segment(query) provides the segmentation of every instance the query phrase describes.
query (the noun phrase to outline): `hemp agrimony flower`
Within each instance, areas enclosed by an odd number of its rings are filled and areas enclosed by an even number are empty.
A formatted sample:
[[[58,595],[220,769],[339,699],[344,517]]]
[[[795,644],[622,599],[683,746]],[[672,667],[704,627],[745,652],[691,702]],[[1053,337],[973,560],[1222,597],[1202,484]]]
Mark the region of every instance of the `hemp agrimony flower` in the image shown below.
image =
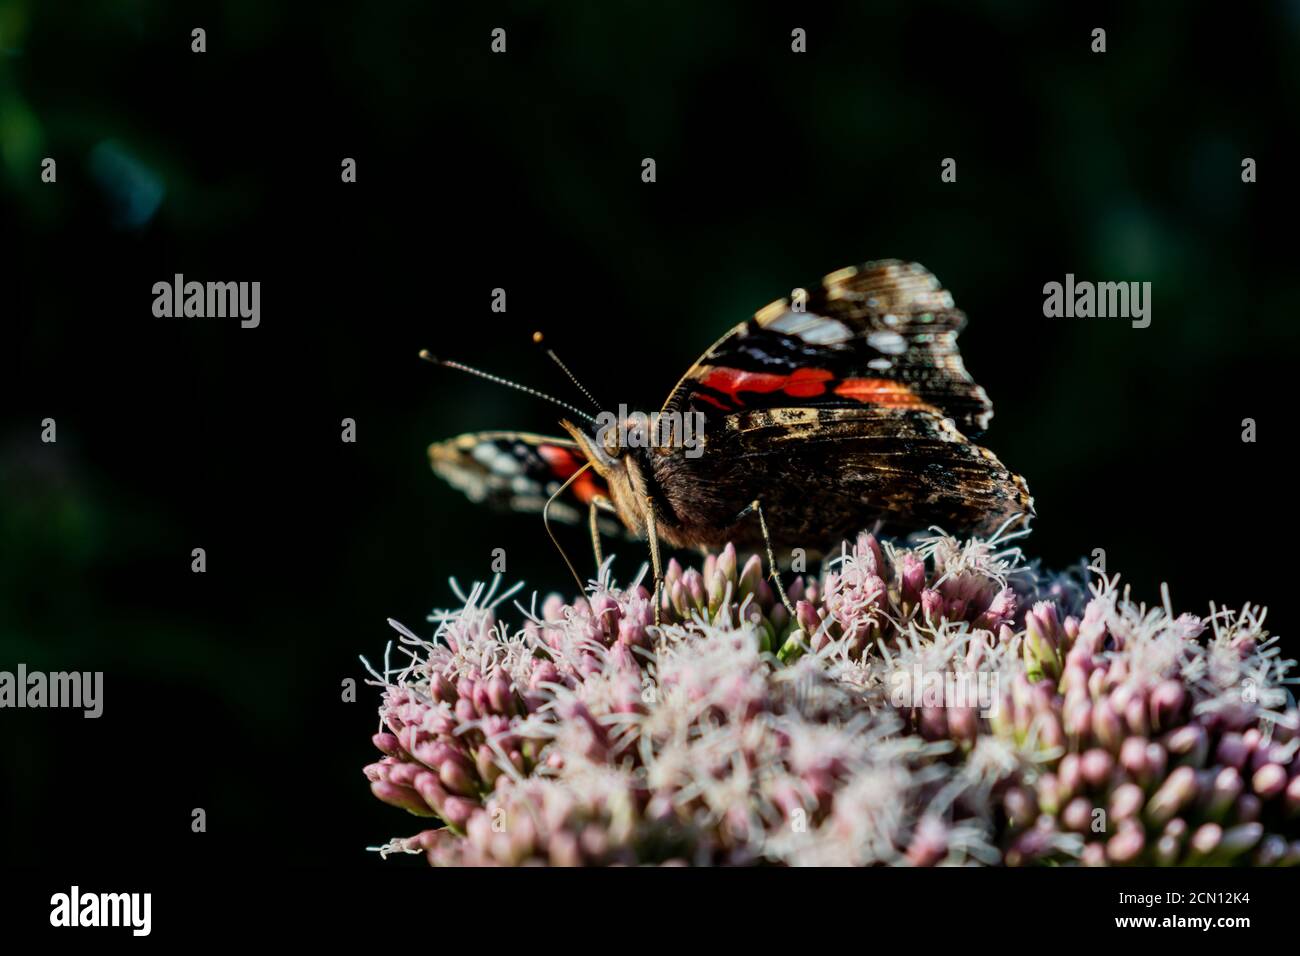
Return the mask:
[[[1089,865],[1290,864],[1300,862],[1300,717],[1288,688],[1293,662],[1284,660],[1259,608],[1175,616],[1166,593],[1154,608],[1135,602],[1115,577],[1043,576],[1004,540],[927,536],[904,546],[863,534],[828,562],[823,574],[787,581],[793,618],[778,599],[757,555],[742,561],[730,545],[691,569],[668,563],[658,611],[640,579],[619,589],[606,566],[583,598],[571,603],[556,595],[516,609],[518,625],[501,621],[502,605],[519,591],[478,585],[424,639],[395,623],[402,661],[371,672],[383,695],[374,743],[383,756],[364,770],[376,797],[431,822],[432,828],[386,843],[381,852],[421,852],[435,865],[697,864],[892,865],[1080,863]]]

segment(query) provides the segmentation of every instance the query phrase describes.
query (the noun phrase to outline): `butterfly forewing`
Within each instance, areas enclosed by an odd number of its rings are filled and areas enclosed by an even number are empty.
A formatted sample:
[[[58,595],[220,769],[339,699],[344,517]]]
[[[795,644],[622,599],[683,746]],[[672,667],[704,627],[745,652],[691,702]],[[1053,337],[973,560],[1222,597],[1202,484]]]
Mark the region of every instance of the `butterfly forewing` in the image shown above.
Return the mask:
[[[472,500],[505,510],[540,512],[550,497],[587,462],[573,440],[520,432],[496,431],[464,434],[429,446],[430,463],[437,474]],[[608,500],[608,488],[594,470],[588,469],[551,506],[549,514],[557,520],[568,523],[586,521],[592,500]]]
[[[680,383],[665,407],[698,410],[707,415],[745,408],[778,407],[792,403],[822,407],[853,406],[865,401],[928,404],[952,419],[968,438],[985,430],[992,413],[991,402],[965,369],[955,341],[966,320],[936,278],[921,266],[891,260],[833,272],[800,303],[785,299],[769,304],[714,345]]]

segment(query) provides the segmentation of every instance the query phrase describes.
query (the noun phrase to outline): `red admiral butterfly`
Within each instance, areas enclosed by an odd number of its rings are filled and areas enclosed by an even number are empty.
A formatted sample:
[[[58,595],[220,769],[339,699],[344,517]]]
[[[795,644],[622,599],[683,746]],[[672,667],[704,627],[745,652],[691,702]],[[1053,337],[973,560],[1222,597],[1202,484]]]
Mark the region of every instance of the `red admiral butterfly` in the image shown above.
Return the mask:
[[[561,421],[570,439],[506,432],[467,434],[429,447],[433,470],[474,499],[528,512],[548,509],[560,521],[590,520],[597,556],[600,513],[615,515],[631,534],[648,537],[658,580],[660,540],[673,546],[714,549],[730,541],[741,547],[766,543],[814,552],[875,525],[882,533],[906,533],[932,525],[982,534],[1028,522],[1034,508],[1024,480],[1004,467],[994,454],[969,440],[984,431],[993,412],[987,396],[965,369],[955,341],[966,319],[933,275],[919,265],[886,260],[827,274],[820,289],[767,305],[714,343],[673,389],[661,412],[679,440],[686,415],[704,425],[694,454],[680,442],[627,442],[593,417],[559,401],[584,422]],[[484,375],[456,363],[440,363]]]

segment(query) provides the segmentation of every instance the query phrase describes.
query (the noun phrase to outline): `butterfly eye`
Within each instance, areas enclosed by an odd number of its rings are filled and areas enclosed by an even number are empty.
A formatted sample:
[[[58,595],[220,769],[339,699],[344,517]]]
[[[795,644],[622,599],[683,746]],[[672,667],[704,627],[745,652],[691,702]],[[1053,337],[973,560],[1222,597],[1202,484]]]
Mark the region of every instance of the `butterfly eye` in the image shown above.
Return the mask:
[[[608,456],[612,458],[618,457],[621,450],[618,429],[606,429],[603,440],[603,449]]]

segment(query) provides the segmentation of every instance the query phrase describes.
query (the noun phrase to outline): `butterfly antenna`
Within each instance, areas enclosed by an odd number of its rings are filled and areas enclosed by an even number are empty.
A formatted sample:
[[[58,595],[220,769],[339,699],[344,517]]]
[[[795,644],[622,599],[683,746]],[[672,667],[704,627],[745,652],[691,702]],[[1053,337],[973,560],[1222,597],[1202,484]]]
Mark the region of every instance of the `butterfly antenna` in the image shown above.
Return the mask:
[[[547,346],[544,350],[546,355],[555,363],[572,383],[587,399],[598,412],[604,407],[593,397],[590,392],[576,377],[552,349]],[[541,331],[533,332],[533,342],[539,345],[543,345],[543,336]]]
[[[570,404],[543,392],[455,361],[438,358],[426,350],[420,350],[420,358],[433,364],[458,370],[550,402],[594,424],[596,421],[594,417]]]

